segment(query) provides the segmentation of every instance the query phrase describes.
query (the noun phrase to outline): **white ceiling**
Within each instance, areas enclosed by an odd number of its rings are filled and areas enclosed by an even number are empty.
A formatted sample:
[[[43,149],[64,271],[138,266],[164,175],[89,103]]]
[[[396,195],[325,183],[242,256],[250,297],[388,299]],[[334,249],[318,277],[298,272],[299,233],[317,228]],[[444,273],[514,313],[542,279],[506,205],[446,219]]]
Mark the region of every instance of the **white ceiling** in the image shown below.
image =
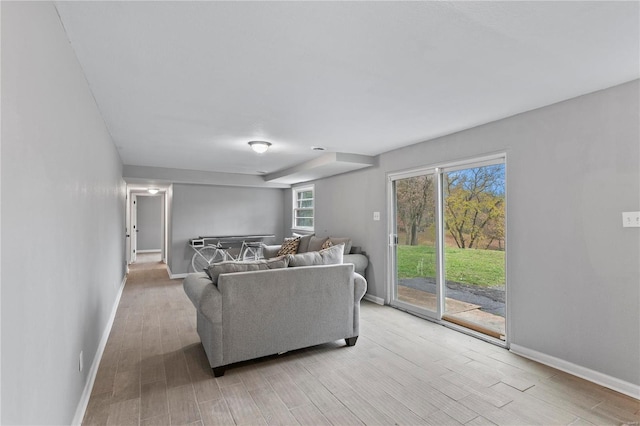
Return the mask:
[[[252,174],[277,172],[324,155],[310,149],[317,145],[336,152],[374,155],[639,78],[639,2],[569,2],[56,2],[56,7],[124,164],[208,171]],[[246,142],[257,139],[273,142],[272,149],[262,156],[251,152]]]

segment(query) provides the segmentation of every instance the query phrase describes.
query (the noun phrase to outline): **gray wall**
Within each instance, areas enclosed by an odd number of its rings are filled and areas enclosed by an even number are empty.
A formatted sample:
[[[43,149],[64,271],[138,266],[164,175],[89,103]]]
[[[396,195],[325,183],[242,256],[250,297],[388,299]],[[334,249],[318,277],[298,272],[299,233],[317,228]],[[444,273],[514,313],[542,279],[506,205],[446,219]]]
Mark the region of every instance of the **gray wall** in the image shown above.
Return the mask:
[[[161,250],[162,246],[162,196],[158,195],[152,196],[144,196],[138,195],[137,200],[137,227],[138,231],[137,238],[137,252],[148,250]]]
[[[370,169],[316,181],[316,232],[320,234],[349,235],[368,252],[371,264],[367,271],[369,293],[384,299],[387,293],[387,217],[386,176],[389,172],[499,152],[507,152],[507,261],[509,332],[512,343],[600,372],[636,385],[640,384],[640,259],[640,228],[622,228],[621,212],[640,210],[639,83],[632,82],[448,136],[383,154],[379,158],[379,165]],[[381,211],[381,222],[372,221],[372,211]],[[289,191],[284,205],[290,206]]]
[[[224,186],[173,184],[172,199],[169,266],[172,274],[188,273],[193,251],[188,245],[188,240],[197,236],[210,235],[222,235],[275,234],[273,241],[281,242],[283,234],[283,222],[284,190],[280,189],[252,188]]]
[[[52,3],[2,3],[1,33],[2,95],[1,221],[2,341],[2,424],[71,424],[94,357],[125,273],[124,237],[125,185],[121,177],[121,163]],[[78,372],[79,352],[84,351],[84,372]]]

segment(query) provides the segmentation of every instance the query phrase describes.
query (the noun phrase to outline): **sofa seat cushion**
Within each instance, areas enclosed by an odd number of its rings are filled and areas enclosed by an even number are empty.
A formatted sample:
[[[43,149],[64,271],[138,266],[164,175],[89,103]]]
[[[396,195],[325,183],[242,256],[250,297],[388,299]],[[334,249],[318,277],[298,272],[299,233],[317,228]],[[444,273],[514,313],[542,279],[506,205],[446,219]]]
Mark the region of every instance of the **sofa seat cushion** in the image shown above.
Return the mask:
[[[206,269],[206,273],[214,284],[217,284],[218,278],[220,274],[252,271],[285,268],[288,266],[288,258],[284,256],[274,258],[252,261],[226,261],[212,264]]]

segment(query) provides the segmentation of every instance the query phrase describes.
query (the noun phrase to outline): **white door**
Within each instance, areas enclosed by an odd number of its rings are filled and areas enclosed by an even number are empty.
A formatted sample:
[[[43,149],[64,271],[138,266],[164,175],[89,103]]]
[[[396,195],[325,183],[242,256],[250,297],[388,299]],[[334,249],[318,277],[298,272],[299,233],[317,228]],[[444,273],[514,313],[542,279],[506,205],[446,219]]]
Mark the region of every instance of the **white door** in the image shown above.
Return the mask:
[[[137,240],[138,227],[137,226],[137,195],[133,194],[131,198],[131,231],[130,235],[131,245],[131,263],[136,262]]]
[[[128,266],[132,262],[131,257],[131,195],[128,189],[127,191],[127,195],[125,203],[125,245],[126,261]]]

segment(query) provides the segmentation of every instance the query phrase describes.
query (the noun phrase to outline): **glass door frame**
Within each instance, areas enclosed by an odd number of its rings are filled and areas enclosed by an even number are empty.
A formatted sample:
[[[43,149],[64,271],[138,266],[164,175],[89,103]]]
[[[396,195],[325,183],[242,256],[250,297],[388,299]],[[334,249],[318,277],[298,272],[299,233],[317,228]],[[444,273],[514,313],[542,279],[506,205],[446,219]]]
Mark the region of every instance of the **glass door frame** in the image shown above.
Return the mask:
[[[505,313],[506,317],[505,332],[505,341],[500,340],[452,323],[441,318],[445,313],[445,263],[444,254],[445,230],[444,193],[444,173],[454,171],[499,164],[504,164],[506,174],[507,164],[507,157],[505,152],[493,154],[430,166],[426,166],[400,171],[387,173],[387,215],[388,219],[387,228],[388,232],[387,269],[387,301],[391,306],[474,336],[500,346],[509,347],[509,329],[508,286],[505,281]],[[398,243],[397,230],[397,204],[395,188],[395,182],[401,179],[425,175],[432,175],[437,182],[434,186],[436,205],[436,240],[435,244],[436,256],[436,312],[398,300],[397,247]],[[505,211],[505,272],[507,267],[507,215]],[[505,178],[505,199],[507,199],[507,183]]]
[[[438,169],[433,167],[427,167],[387,174],[388,208],[388,257],[388,283],[390,283],[388,290],[388,301],[391,306],[414,313],[420,316],[435,320],[440,320],[444,311],[444,298],[440,297],[444,290],[442,286],[444,281],[440,275],[440,265],[443,261],[439,247],[442,242],[440,234],[440,223],[441,215],[438,211],[441,204],[438,198],[442,192],[440,189],[442,185],[441,180],[442,173],[438,173]],[[436,311],[431,310],[407,303],[398,299],[397,258],[397,245],[398,241],[397,230],[397,208],[395,186],[396,181],[403,179],[428,175],[434,176],[436,182],[434,188],[436,203],[436,240],[435,244],[436,258]]]

